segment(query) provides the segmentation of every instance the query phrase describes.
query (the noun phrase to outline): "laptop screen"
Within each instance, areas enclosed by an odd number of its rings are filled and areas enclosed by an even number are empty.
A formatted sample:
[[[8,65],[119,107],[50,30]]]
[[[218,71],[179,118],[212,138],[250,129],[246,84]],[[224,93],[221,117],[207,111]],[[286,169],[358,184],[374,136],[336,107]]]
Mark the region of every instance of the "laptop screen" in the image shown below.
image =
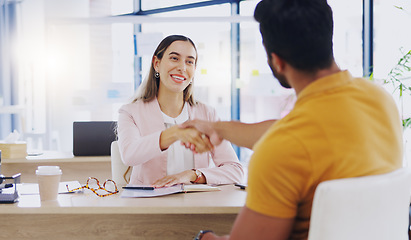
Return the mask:
[[[116,125],[116,121],[90,121],[86,122],[73,122],[73,152],[74,156],[109,156],[111,148],[111,143],[116,140],[116,135],[115,131]]]

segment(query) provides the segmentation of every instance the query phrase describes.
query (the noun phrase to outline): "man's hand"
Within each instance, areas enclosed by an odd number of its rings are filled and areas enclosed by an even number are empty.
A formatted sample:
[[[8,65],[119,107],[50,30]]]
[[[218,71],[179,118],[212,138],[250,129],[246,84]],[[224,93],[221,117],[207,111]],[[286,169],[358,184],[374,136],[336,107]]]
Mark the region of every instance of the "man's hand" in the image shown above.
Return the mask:
[[[214,127],[214,122],[211,122],[199,120],[190,120],[192,121],[188,121],[178,126],[181,128],[195,128],[199,131],[205,134],[209,137],[210,140],[212,145],[216,146],[220,144],[223,140],[223,139],[217,132]]]
[[[194,128],[180,128],[177,132],[178,138],[181,142],[183,146],[184,145],[188,148],[192,150],[194,153],[213,152],[214,148],[214,147],[207,136],[196,129]]]
[[[187,147],[188,144],[189,147],[194,153],[213,152],[214,148],[209,139],[206,135],[194,128],[182,128],[176,125],[163,131],[160,135],[160,148],[163,152],[165,150],[176,141],[181,141],[181,143]]]

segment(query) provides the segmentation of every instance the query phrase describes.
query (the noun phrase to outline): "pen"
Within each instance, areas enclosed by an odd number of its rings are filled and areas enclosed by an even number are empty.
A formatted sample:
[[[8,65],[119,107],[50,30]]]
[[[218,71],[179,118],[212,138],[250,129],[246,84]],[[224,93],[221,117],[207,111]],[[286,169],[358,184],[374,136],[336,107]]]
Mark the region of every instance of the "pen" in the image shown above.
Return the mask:
[[[244,189],[246,189],[246,185],[244,184],[235,184],[235,186],[240,187],[240,189],[246,190]]]
[[[13,184],[12,183],[8,183],[6,184],[0,184],[0,189],[3,189],[13,187]]]
[[[127,189],[142,190],[153,190],[156,188],[149,186],[123,186],[123,189]]]

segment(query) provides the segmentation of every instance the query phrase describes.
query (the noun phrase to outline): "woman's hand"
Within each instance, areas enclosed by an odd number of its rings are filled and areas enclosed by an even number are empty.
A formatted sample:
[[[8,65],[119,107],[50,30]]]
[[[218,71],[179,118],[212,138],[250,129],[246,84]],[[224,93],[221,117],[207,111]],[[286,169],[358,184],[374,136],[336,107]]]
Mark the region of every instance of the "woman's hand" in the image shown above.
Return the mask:
[[[192,181],[195,181],[197,177],[194,171],[192,170],[187,170],[180,173],[172,175],[169,175],[157,180],[157,181],[151,185],[157,188],[164,187],[168,187],[177,184],[183,183],[188,184]]]
[[[206,135],[200,132],[194,128],[189,128],[181,129],[183,128],[178,128],[178,137],[181,142],[181,144],[186,146],[186,148],[189,144],[189,148],[195,153],[213,152],[214,148],[209,139]]]
[[[211,153],[214,149],[214,147],[211,143],[208,137],[200,132],[194,128],[180,128],[176,125],[165,130],[161,133],[160,138],[160,148],[163,150],[167,149],[170,145],[179,140],[182,144],[186,146],[190,144],[190,149],[195,153],[201,153],[211,151]]]
[[[211,143],[215,146],[220,145],[223,140],[222,136],[220,136],[216,129],[216,124],[215,122],[211,122],[200,120],[189,120],[178,126],[181,128],[194,128],[201,132],[207,136],[208,136],[211,141]]]

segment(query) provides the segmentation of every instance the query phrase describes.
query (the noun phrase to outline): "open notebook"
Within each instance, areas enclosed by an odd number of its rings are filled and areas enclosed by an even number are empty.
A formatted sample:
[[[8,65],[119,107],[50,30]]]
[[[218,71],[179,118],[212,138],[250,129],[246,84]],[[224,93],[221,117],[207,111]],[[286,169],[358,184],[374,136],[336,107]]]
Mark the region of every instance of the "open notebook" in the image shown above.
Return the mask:
[[[180,184],[169,187],[157,188],[152,189],[148,190],[136,189],[129,189],[135,187],[140,188],[138,187],[143,187],[149,189],[149,186],[136,185],[128,184],[121,194],[121,197],[129,198],[136,197],[136,198],[141,197],[154,197],[168,195],[177,193],[190,192],[218,191],[221,190],[219,187],[202,184],[194,184],[190,185]]]

